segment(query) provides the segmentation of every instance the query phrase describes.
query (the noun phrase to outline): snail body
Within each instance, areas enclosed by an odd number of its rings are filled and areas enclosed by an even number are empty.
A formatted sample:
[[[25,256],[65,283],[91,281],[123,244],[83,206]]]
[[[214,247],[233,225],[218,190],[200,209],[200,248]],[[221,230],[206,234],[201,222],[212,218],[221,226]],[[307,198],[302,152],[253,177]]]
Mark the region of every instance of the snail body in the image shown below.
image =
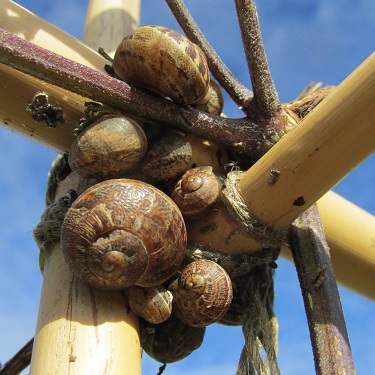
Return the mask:
[[[141,346],[149,356],[162,363],[171,363],[181,360],[191,354],[192,352],[200,347],[203,341],[205,333],[205,327],[192,327],[180,321],[172,314],[168,320],[160,324],[151,324],[141,319],[140,322],[140,336]]]
[[[174,178],[184,172],[189,167],[192,156],[192,149],[188,140],[180,135],[174,134],[165,136],[159,139],[152,144],[147,152],[143,161],[143,166],[142,171],[148,176],[157,181],[165,181]]]
[[[76,199],[66,214],[61,231],[61,248],[68,266],[73,273],[80,279],[99,289],[121,289],[136,285],[147,287],[161,284],[173,275],[179,268],[184,257],[186,244],[186,228],[180,211],[169,197],[151,185],[140,181],[125,179],[103,181],[89,188]]]
[[[82,177],[91,178],[106,179],[119,177],[125,172],[129,170],[133,167],[142,159],[146,152],[147,148],[147,138],[141,127],[133,120],[128,119],[122,116],[115,116],[111,115],[102,117],[80,133],[73,142],[70,148],[69,155],[69,166]]]
[[[162,285],[153,287],[143,288],[136,285],[128,289],[129,304],[132,311],[137,315],[149,322],[155,324],[161,323],[165,321],[170,317],[172,309],[172,303],[173,295]]]
[[[185,172],[172,190],[171,196],[175,203],[176,203],[185,219],[197,219],[202,217],[208,213],[215,206],[219,199],[220,195],[221,187],[218,180],[212,170],[212,167],[208,166],[199,167],[193,168]]]
[[[210,79],[208,66],[205,55],[199,47],[177,32],[162,26],[145,26],[137,29],[123,39],[116,51],[113,62],[113,69],[120,78],[130,84],[150,90],[183,104],[192,104],[204,98],[207,92]]]
[[[173,312],[184,323],[194,327],[203,327],[218,321],[226,313],[230,306],[233,297],[232,284],[229,276],[221,266],[210,260],[203,259],[189,263],[182,271],[180,277],[169,286],[169,290],[173,293]]]

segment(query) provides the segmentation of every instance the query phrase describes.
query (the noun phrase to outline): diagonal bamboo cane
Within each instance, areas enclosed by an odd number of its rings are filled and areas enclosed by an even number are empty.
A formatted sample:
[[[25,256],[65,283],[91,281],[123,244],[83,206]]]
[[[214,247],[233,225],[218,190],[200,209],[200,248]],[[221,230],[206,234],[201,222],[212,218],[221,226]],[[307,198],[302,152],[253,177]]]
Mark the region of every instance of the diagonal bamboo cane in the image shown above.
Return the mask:
[[[57,245],[49,252],[43,272],[43,283],[30,370],[30,374],[96,374],[103,373],[136,375],[141,373],[141,351],[139,333],[138,318],[128,308],[125,296],[121,291],[103,291],[95,290],[75,278],[68,270],[59,247]],[[95,36],[105,25],[101,16],[108,17],[108,12],[119,16],[119,25],[130,24],[127,11],[132,12],[136,19],[131,23],[133,27],[139,17],[139,4],[134,1],[126,7],[122,0],[103,3],[93,0],[90,5],[87,25],[91,25],[85,34],[88,38],[92,32]],[[119,31],[114,28],[105,27],[101,34],[101,42],[104,48],[111,45],[114,39],[117,44]],[[76,189],[81,181],[72,173],[66,180],[59,185],[56,199],[67,190]]]

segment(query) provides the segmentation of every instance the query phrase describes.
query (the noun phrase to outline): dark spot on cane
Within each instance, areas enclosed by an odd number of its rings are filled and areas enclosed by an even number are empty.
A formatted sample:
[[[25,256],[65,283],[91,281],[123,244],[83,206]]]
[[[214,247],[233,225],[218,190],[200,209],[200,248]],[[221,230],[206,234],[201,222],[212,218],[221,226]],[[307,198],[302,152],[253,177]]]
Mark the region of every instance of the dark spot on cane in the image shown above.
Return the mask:
[[[303,206],[306,202],[303,196],[299,196],[301,197],[296,198],[293,203],[294,206],[299,206],[297,207]]]

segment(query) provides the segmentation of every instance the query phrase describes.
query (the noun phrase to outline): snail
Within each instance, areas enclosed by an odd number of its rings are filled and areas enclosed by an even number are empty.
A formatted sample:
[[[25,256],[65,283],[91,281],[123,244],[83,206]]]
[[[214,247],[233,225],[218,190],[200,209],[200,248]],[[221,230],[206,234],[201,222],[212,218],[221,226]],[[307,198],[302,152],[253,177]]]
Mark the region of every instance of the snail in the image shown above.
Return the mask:
[[[221,88],[218,83],[211,79],[208,91],[205,97],[200,101],[194,104],[193,107],[200,110],[213,114],[220,115],[222,112],[224,105],[224,97]]]
[[[82,177],[91,178],[106,179],[119,177],[125,172],[129,170],[133,167],[142,159],[146,152],[147,148],[147,139],[145,134],[141,127],[134,121],[121,116],[110,115],[102,117],[80,133],[73,142],[70,148],[69,155],[69,164],[72,169]]]
[[[232,284],[229,276],[221,266],[210,260],[203,259],[189,263],[182,271],[178,279],[172,282],[168,289],[173,293],[173,313],[184,323],[194,327],[203,327],[218,321],[225,314],[229,308],[231,303],[233,294],[232,289]]]
[[[74,202],[64,218],[61,230],[61,248],[68,266],[73,273],[80,279],[99,289],[121,289],[136,285],[146,287],[158,285],[170,278],[179,268],[185,255],[186,239],[186,228],[180,211],[171,199],[153,186],[144,182],[128,179],[116,179],[101,182],[91,187],[81,194]]]
[[[190,169],[184,173],[171,192],[171,197],[177,205],[185,219],[197,219],[202,217],[208,213],[215,205],[218,201],[220,196],[221,186],[215,175],[212,171],[212,167],[208,166],[203,166]]]
[[[181,360],[191,354],[192,352],[200,347],[203,341],[205,333],[205,327],[192,327],[187,325],[179,320],[172,314],[168,320],[160,324],[152,324],[140,319],[140,336],[141,346],[149,356],[162,363],[171,363]]]
[[[151,178],[160,181],[165,181],[174,178],[184,172],[189,167],[192,156],[192,149],[190,144],[185,137],[177,134],[163,136],[150,146],[144,158],[142,171]]]
[[[229,308],[225,314],[221,318],[217,323],[230,326],[238,326],[243,324],[245,317],[246,307],[243,300],[242,291],[236,284],[236,280],[232,280],[233,292],[233,296],[231,304]]]
[[[146,288],[136,286],[129,288],[128,292],[130,309],[137,315],[149,322],[155,324],[161,323],[170,317],[172,309],[172,294],[162,285]]]
[[[137,29],[123,39],[115,53],[113,63],[113,69],[120,78],[130,84],[153,91],[182,104],[192,104],[203,99],[207,93],[210,79],[208,66],[205,55],[199,47],[177,32],[162,26],[145,26]]]

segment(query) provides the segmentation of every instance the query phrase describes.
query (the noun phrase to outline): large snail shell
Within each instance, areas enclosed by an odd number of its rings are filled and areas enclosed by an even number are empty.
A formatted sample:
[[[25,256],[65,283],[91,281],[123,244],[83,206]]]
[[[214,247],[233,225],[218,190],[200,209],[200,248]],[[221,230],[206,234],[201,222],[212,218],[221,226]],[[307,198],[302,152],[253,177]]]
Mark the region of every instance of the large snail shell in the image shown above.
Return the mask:
[[[160,324],[151,324],[143,320],[140,320],[140,334],[141,346],[149,356],[162,363],[171,363],[181,360],[191,354],[192,352],[200,347],[203,341],[205,333],[205,327],[191,327],[180,321],[172,314],[168,320]]]
[[[104,116],[95,122],[89,127],[79,134],[73,142],[69,152],[69,166],[82,177],[105,179],[120,177],[125,172],[132,168],[142,159],[146,152],[147,148],[147,138],[141,127],[135,121],[119,116]]]
[[[221,266],[210,260],[203,259],[189,263],[182,271],[180,277],[169,286],[169,290],[173,293],[173,313],[183,322],[194,327],[203,327],[218,321],[227,311],[231,303],[233,294],[232,289],[232,284],[229,276]]]
[[[146,183],[129,179],[105,180],[91,187],[78,197],[66,214],[61,231],[61,246],[66,262],[73,273],[79,278],[98,288],[105,289],[122,289],[133,285],[146,286],[154,286],[162,283],[174,274],[178,269],[184,257],[186,244],[186,230],[182,216],[177,207],[169,197],[154,187]]]
[[[172,303],[173,295],[162,285],[146,288],[134,286],[128,289],[129,303],[130,307],[133,312],[147,321],[154,324],[162,323],[170,317],[172,309]]]
[[[202,217],[208,213],[216,204],[220,196],[220,192],[221,188],[218,180],[212,170],[212,167],[208,166],[199,167],[193,168],[185,172],[177,183],[172,191],[171,196],[175,203],[176,203],[185,219],[197,219]]]
[[[190,144],[186,138],[180,135],[175,134],[162,137],[150,146],[143,161],[143,173],[155,180],[162,181],[168,180],[174,178],[184,172],[189,167],[192,156],[192,149]]]
[[[117,75],[125,81],[136,86],[148,89],[167,97],[177,102],[185,104],[192,104],[204,98],[207,92],[210,79],[208,66],[205,55],[199,47],[174,30],[159,26],[144,26],[136,30],[123,39],[116,51],[113,62],[113,68]]]

